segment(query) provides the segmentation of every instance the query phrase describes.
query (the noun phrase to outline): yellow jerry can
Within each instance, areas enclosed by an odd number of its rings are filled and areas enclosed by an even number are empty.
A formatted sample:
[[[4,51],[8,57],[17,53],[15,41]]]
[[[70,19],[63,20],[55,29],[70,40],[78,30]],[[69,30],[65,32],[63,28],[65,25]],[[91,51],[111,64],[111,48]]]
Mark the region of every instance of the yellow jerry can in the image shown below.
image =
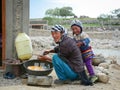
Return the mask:
[[[16,38],[15,41],[15,45],[18,57],[20,60],[27,60],[31,58],[32,56],[33,51],[32,44],[30,37],[25,33],[19,33]]]

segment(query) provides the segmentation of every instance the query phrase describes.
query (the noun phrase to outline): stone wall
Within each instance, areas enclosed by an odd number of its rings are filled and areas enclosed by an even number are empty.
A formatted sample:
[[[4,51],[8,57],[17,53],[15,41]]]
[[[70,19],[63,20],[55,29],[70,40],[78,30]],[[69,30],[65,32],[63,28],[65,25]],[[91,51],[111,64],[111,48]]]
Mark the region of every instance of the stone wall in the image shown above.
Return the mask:
[[[83,29],[89,31],[93,30],[98,31],[105,30],[103,31],[107,30],[111,30],[111,31],[115,30],[119,30],[120,32],[120,26],[106,26],[104,27],[83,27]]]
[[[113,31],[100,31],[102,32],[94,31],[87,31],[85,32],[89,34],[88,35],[91,37],[89,38],[103,39],[112,39],[114,36],[115,32]],[[34,29],[30,29],[29,31],[29,35],[33,37],[36,36],[51,36],[51,34],[50,30],[42,30]],[[72,33],[70,30],[68,33],[71,37]]]
[[[111,32],[87,32],[90,37],[90,38],[103,39],[112,39],[113,37],[113,33]]]
[[[50,36],[51,34],[50,30],[46,30],[40,29],[42,30],[38,29],[30,29],[29,31],[29,35],[32,36]]]

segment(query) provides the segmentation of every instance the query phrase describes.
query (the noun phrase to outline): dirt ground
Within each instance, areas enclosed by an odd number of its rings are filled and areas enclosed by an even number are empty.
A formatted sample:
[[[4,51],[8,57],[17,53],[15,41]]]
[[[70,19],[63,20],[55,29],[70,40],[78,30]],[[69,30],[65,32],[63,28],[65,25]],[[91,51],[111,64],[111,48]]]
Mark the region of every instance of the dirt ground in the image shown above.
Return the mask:
[[[52,86],[50,87],[32,86],[28,86],[25,82],[22,82],[22,84],[12,85],[2,86],[1,85],[0,90],[34,90],[32,89],[39,90],[120,90],[120,75],[119,77],[120,73],[120,66],[119,66],[115,64],[111,64],[109,68],[109,78],[110,76],[109,82],[105,84],[100,82],[96,82],[93,86],[85,86],[81,85],[78,83],[74,84],[58,85],[52,84]],[[49,75],[53,76],[54,79],[58,78],[57,77],[54,71]],[[15,83],[14,81],[13,83]]]

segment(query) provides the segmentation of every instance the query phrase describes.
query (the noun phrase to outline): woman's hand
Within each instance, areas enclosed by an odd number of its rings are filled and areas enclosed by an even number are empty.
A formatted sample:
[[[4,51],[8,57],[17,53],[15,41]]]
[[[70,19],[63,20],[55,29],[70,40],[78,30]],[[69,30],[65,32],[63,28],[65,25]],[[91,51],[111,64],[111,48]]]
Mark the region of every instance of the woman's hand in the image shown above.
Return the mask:
[[[43,61],[51,61],[52,60],[51,57],[50,57],[47,55],[40,55],[36,58]]]
[[[47,50],[43,52],[43,55],[46,55],[50,53],[50,52],[51,51]]]

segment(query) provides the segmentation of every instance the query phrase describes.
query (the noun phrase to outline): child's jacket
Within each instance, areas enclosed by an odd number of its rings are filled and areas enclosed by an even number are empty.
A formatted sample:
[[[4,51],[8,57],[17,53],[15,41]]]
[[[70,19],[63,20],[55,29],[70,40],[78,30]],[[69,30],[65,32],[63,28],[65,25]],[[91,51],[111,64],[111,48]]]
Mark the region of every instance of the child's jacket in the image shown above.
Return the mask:
[[[90,44],[90,39],[88,35],[84,32],[83,32],[78,35],[74,35],[74,41],[75,39],[76,43],[81,42],[83,42],[83,44],[80,48],[81,53],[82,51],[82,56],[84,60],[87,58],[93,58],[94,55],[91,47],[89,44]]]

